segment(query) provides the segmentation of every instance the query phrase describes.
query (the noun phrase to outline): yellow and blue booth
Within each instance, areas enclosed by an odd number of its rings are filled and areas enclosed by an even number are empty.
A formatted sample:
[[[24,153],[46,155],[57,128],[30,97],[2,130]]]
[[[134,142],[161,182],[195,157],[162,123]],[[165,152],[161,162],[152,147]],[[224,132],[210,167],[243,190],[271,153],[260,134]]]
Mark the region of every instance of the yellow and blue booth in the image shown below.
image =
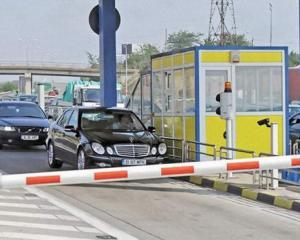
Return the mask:
[[[195,47],[187,49],[154,55],[151,60],[151,81],[152,111],[154,115],[154,124],[158,133],[164,136],[215,144],[219,146],[226,146],[223,136],[226,126],[224,121],[215,113],[218,103],[215,98],[218,93],[224,90],[224,83],[229,80],[232,84],[234,117],[233,126],[234,147],[237,148],[253,150],[257,153],[262,152],[270,153],[270,128],[258,126],[257,121],[266,118],[270,118],[270,122],[278,122],[279,130],[279,155],[288,152],[288,144],[289,140],[288,133],[287,107],[288,101],[288,49],[284,47]]]

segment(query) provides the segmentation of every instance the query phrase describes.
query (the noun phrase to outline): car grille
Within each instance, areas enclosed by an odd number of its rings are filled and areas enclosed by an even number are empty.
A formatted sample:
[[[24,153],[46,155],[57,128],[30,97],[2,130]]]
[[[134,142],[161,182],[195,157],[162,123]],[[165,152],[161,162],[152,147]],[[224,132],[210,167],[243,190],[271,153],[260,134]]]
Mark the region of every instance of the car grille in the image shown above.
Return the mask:
[[[17,127],[17,131],[20,133],[25,133],[23,134],[28,133],[38,133],[42,132],[42,128],[30,127]]]
[[[143,157],[148,156],[150,151],[150,147],[149,145],[141,144],[121,144],[119,145],[114,145],[115,150],[118,156],[127,157]]]

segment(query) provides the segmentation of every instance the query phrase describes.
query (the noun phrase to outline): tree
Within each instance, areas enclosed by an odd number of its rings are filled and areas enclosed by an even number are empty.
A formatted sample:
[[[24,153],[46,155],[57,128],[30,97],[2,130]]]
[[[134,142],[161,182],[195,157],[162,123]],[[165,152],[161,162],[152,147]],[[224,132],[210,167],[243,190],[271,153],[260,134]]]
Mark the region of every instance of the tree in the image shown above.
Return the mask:
[[[201,36],[204,34],[185,31],[180,31],[168,35],[167,42],[167,49],[165,49],[169,51],[173,50],[186,48],[201,44]]]
[[[151,56],[159,53],[160,52],[156,46],[149,44],[141,44],[143,45],[139,45],[138,49],[128,56],[128,61],[127,59],[128,66],[129,68],[134,69],[138,69],[141,71],[145,71],[150,69],[151,57]]]
[[[298,66],[300,63],[300,58],[299,54],[295,53],[297,52],[291,51],[289,55],[289,67],[291,67]]]
[[[253,44],[253,43],[247,40],[245,35],[243,34],[226,34],[225,37],[224,43],[222,45],[219,39],[208,39],[208,38],[204,40],[204,45],[209,46],[221,46],[219,45],[228,46],[252,46]]]
[[[4,92],[15,91],[18,89],[16,85],[14,83],[10,82],[6,82],[0,86],[0,92]]]

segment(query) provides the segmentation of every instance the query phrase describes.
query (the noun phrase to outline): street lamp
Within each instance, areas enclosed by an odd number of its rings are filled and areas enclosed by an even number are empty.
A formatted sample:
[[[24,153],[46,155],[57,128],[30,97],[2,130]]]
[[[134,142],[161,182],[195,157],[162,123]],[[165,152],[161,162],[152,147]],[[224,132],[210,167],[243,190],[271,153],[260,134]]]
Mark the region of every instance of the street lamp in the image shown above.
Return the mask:
[[[128,96],[128,55],[131,54],[132,54],[132,44],[122,44],[122,54],[125,55],[125,94],[127,98]]]

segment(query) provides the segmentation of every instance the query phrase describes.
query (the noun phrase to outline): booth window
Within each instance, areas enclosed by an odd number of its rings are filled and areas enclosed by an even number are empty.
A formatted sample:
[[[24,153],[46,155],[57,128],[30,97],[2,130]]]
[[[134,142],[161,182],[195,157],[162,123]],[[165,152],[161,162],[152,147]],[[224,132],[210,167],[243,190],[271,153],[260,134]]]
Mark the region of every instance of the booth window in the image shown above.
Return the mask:
[[[152,77],[153,83],[153,109],[154,113],[158,114],[159,116],[162,112],[163,106],[163,97],[162,93],[163,89],[163,83],[162,81],[160,72],[156,72],[155,74],[154,72]]]
[[[224,91],[224,83],[229,80],[228,79],[228,74],[227,70],[206,70],[205,75],[206,73],[206,112],[215,112],[219,104],[216,100],[216,95],[221,92]]]
[[[259,112],[278,111],[282,111],[283,107],[282,100],[282,67],[253,67],[246,66],[248,67],[236,67],[236,78],[237,82],[236,91],[236,112]]]
[[[185,113],[190,114],[194,114],[195,112],[195,73],[194,68],[188,68],[184,69],[184,75],[185,93]]]
[[[170,72],[166,72],[164,73],[165,79],[165,89],[164,93],[166,94],[165,99],[165,112],[168,113],[172,113],[173,111],[173,85],[172,73]]]
[[[175,70],[174,73],[174,82],[175,100],[175,113],[178,114],[178,113],[182,114],[183,110],[183,73],[182,69],[178,70]]]

